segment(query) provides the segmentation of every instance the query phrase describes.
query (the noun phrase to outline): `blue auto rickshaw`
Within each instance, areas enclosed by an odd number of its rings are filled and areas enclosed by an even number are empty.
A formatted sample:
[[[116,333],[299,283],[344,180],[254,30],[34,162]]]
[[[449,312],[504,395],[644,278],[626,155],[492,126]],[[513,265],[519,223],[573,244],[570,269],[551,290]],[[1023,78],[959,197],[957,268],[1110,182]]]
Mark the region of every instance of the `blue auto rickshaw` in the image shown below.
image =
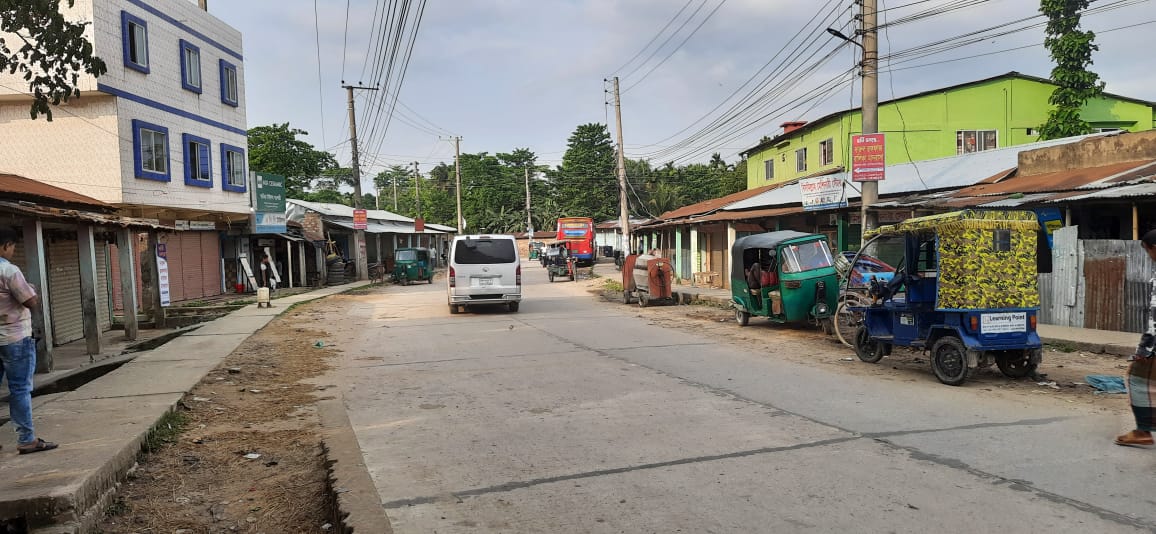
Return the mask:
[[[967,210],[911,219],[869,232],[861,253],[871,247],[889,247],[903,254],[893,276],[871,279],[868,289],[871,304],[855,308],[862,318],[853,343],[857,355],[863,362],[876,363],[898,346],[929,350],[932,369],[942,384],[963,385],[973,370],[996,364],[1005,375],[1015,378],[1033,375],[1042,359],[1042,343],[1036,330],[1040,300],[1037,282],[1037,253],[1040,243],[1037,216],[1031,211],[983,211]]]

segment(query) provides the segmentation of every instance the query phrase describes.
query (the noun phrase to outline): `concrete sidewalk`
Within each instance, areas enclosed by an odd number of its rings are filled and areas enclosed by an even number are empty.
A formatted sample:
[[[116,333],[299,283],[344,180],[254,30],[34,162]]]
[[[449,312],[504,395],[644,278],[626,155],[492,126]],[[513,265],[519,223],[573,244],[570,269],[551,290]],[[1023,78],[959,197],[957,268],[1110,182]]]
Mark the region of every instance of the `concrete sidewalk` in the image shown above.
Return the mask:
[[[1040,324],[1037,329],[1044,343],[1086,352],[1128,356],[1133,354],[1139,341],[1140,333],[1120,332],[1061,326]],[[687,303],[697,301],[704,301],[715,305],[730,306],[731,294],[727,289],[693,287],[684,285],[675,285],[673,291],[681,297],[680,302]]]
[[[15,436],[9,425],[0,426],[0,515],[0,519],[27,518],[31,532],[78,532],[87,530],[98,521],[124,474],[131,468],[149,431],[185,394],[247,338],[295,303],[336,294],[365,284],[358,282],[278,299],[272,308],[246,307],[209,323],[156,349],[141,353],[132,361],[102,377],[69,392],[36,399],[34,414],[38,436],[60,443],[60,450],[24,456],[16,454]]]

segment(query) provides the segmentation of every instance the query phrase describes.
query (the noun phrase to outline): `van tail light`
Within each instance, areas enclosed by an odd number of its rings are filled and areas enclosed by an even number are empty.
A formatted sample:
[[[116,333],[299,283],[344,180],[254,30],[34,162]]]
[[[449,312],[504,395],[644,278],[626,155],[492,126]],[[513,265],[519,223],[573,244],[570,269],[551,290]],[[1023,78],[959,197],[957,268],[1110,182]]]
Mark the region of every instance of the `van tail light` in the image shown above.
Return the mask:
[[[456,287],[456,274],[455,269],[451,266],[449,269],[449,276],[448,274],[449,285],[451,288]]]
[[[979,317],[975,315],[971,315],[969,318],[970,331],[974,332],[978,332],[979,328]]]
[[[516,268],[516,285],[520,286],[522,283],[521,272],[521,268],[519,264]]]
[[[1037,315],[1032,314],[1034,315],[1030,315],[1029,321],[1031,330],[1037,330],[1038,319]]]

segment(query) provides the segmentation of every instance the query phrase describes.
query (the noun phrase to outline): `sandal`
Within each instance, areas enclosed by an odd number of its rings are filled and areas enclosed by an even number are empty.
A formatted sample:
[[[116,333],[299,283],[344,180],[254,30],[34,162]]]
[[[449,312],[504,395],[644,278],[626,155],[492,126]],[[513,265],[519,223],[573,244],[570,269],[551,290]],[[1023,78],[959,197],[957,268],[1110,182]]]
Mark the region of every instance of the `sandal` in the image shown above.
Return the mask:
[[[37,441],[31,444],[18,446],[18,453],[22,455],[52,450],[58,448],[58,444],[52,442],[48,442],[42,439],[37,439]]]

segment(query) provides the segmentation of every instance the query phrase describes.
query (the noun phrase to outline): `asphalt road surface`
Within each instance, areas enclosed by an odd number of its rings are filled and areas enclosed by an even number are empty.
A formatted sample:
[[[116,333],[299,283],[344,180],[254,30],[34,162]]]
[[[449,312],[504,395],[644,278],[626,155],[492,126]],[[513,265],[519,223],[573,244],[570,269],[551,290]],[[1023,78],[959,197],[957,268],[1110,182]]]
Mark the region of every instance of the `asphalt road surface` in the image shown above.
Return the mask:
[[[443,282],[388,289],[362,298],[364,304],[326,312],[344,356],[337,370],[351,420],[381,500],[397,532],[1131,532],[1156,530],[1156,451],[1115,447],[1109,438],[1128,425],[1127,413],[1109,414],[1047,398],[1011,400],[975,388],[942,386],[931,377],[915,382],[888,381],[792,362],[738,343],[723,343],[688,329],[666,327],[652,311],[597,301],[576,282],[547,283],[544,269],[524,265],[525,299],[518,314],[500,308],[450,315]],[[785,336],[776,351],[817,354],[836,349],[824,341]]]

